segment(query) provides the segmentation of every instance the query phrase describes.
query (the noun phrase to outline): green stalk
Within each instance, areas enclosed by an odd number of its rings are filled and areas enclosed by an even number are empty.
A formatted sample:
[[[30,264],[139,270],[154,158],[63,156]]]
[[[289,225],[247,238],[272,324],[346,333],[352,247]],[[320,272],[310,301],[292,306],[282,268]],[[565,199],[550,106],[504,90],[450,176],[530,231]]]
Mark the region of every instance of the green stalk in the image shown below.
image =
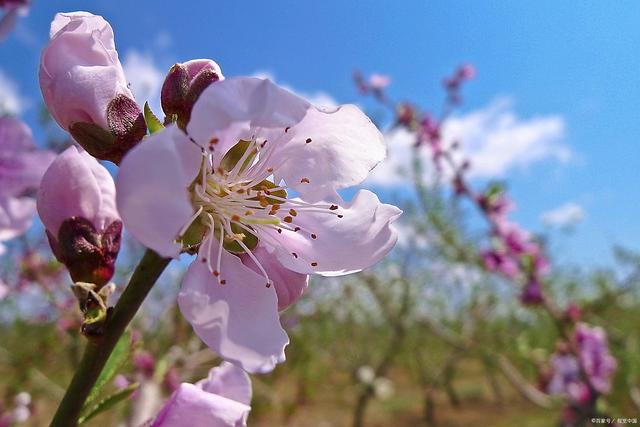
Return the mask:
[[[85,402],[120,337],[124,332],[158,278],[171,260],[167,258],[162,258],[152,250],[147,250],[135,270],[127,286],[113,310],[105,326],[104,335],[96,339],[88,341],[83,357],[60,404],[49,427],[75,427]]]

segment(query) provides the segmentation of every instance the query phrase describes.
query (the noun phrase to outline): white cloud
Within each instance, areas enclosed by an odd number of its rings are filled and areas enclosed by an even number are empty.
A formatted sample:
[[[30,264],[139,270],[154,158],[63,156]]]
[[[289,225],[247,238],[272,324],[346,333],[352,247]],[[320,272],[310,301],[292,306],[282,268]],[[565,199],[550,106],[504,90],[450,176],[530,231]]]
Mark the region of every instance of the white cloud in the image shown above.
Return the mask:
[[[469,177],[494,179],[502,177],[514,169],[524,169],[537,162],[550,159],[565,163],[571,159],[572,152],[562,141],[565,131],[564,119],[558,115],[544,116],[522,119],[514,112],[512,101],[506,98],[498,98],[485,107],[466,114],[449,118],[443,130],[443,139],[445,144],[450,144],[454,141],[461,142],[461,148],[455,152],[455,157],[468,159],[471,164]],[[386,133],[388,152],[388,158],[374,170],[367,182],[371,185],[395,186],[408,184],[412,156],[416,155],[413,146],[415,142],[414,134],[402,129],[395,129]],[[432,175],[433,169],[429,167],[431,154],[428,149],[418,151],[422,157],[427,181]]]
[[[140,52],[136,50],[130,50],[126,53],[123,65],[125,75],[129,83],[137,102],[142,106],[147,100],[155,114],[161,116],[160,97],[160,91],[166,72],[159,68],[150,54]]]
[[[322,91],[306,92],[297,90],[285,83],[278,82],[278,85],[295,94],[305,99],[315,106],[334,107],[339,105],[337,101],[332,96],[327,93]],[[264,79],[268,79],[275,83],[277,82],[275,76],[273,73],[264,70],[260,70],[253,73],[252,76]]]
[[[17,84],[12,80],[0,69],[0,114],[8,114],[17,115],[23,112],[28,103],[28,100],[20,95]]]
[[[576,225],[585,219],[585,211],[579,204],[572,202],[568,202],[556,208],[542,214],[540,218],[543,223],[548,226],[560,228],[568,228]]]
[[[571,150],[561,143],[565,132],[565,124],[562,116],[554,115],[524,119],[519,118],[513,109],[513,102],[507,98],[498,98],[484,108],[461,116],[455,116],[448,120],[443,133],[446,141],[460,140],[463,145],[463,153],[471,162],[470,176],[488,178],[502,177],[513,168],[525,168],[538,161],[550,159],[566,162],[571,159]]]

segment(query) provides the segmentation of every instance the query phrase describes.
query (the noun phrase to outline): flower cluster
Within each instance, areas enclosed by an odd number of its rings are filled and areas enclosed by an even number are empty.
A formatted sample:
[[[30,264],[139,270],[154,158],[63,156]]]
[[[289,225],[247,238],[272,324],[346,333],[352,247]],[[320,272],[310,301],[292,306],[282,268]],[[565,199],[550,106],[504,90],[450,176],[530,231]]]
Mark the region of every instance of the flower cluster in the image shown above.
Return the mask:
[[[550,361],[550,381],[544,380],[545,390],[551,394],[561,394],[567,396],[573,406],[567,406],[566,413],[575,419],[577,406],[580,413],[593,413],[599,395],[609,393],[611,378],[616,368],[616,359],[609,353],[605,331],[599,327],[591,327],[579,321],[582,316],[582,309],[573,301],[563,310],[559,310],[543,291],[543,284],[549,269],[549,263],[542,246],[532,234],[509,220],[508,216],[514,206],[501,184],[492,184],[483,192],[476,192],[469,183],[466,173],[470,167],[468,160],[461,160],[452,152],[459,148],[459,141],[445,142],[442,138],[442,129],[451,112],[461,101],[460,91],[463,83],[475,76],[475,68],[466,65],[458,68],[452,76],[444,79],[443,83],[447,96],[439,119],[428,113],[421,114],[415,106],[409,102],[393,104],[385,97],[375,96],[377,100],[390,107],[394,115],[394,126],[400,126],[413,133],[416,139],[415,148],[428,147],[432,155],[433,165],[440,176],[450,178],[454,196],[465,197],[474,204],[490,226],[490,246],[480,251],[478,258],[480,264],[485,270],[498,273],[510,280],[522,285],[520,300],[524,305],[540,305],[548,311],[565,336],[573,336],[571,343],[562,343]],[[365,80],[361,77],[355,80],[361,93],[370,93],[362,89]]]

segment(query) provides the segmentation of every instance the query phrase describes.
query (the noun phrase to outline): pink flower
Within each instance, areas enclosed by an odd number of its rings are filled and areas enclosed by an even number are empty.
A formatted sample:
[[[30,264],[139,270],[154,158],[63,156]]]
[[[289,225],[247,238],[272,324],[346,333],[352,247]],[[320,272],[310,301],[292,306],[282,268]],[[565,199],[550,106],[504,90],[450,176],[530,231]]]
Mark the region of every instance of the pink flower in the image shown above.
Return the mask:
[[[211,370],[207,379],[202,380],[195,384],[182,383],[167,402],[151,425],[151,427],[171,427],[194,426],[223,427],[245,427],[248,414],[251,409],[250,404],[252,395],[250,379],[245,372],[229,363],[223,362],[221,365]]]
[[[211,60],[207,59],[195,59],[182,64],[175,64],[170,70],[166,78],[161,91],[161,101],[163,110],[169,121],[178,123],[181,128],[185,128],[189,120],[193,106],[203,91],[211,84],[224,78],[218,64]]]
[[[51,24],[50,41],[41,54],[39,77],[43,98],[51,114],[61,127],[70,132],[76,141],[94,156],[117,163],[127,150],[146,135],[146,125],[127,83],[115,46],[113,30],[104,18],[85,12],[58,13]]]
[[[611,378],[617,367],[617,363],[615,359],[609,352],[606,333],[601,327],[592,327],[584,323],[580,323],[575,327],[574,339],[577,345],[580,361],[589,378],[591,383],[595,390],[601,393],[608,393],[611,388]]]
[[[35,209],[35,201],[30,197],[26,197],[27,193],[37,188],[44,172],[56,156],[51,151],[37,150],[30,129],[23,123],[16,119],[8,117],[0,117],[0,242],[12,239],[24,233],[30,227]],[[4,246],[0,243],[0,253],[4,252]]]
[[[384,90],[391,82],[390,76],[373,73],[375,74],[370,75],[369,80],[369,84],[372,89],[380,91]]]
[[[58,259],[66,265],[70,272],[73,280],[94,283],[100,286],[106,284],[113,274],[115,259],[119,250],[121,229],[122,225],[115,206],[115,187],[112,177],[103,166],[87,153],[72,146],[60,154],[45,173],[38,193],[37,208],[54,253]]]
[[[232,78],[212,84],[202,94],[194,106],[186,135],[174,125],[148,138],[124,158],[117,179],[117,203],[126,227],[141,242],[163,256],[176,257],[185,248],[199,253],[185,275],[178,301],[184,315],[207,345],[224,357],[251,372],[268,371],[283,360],[288,338],[280,324],[278,312],[300,296],[307,284],[307,274],[342,275],[369,267],[386,255],[396,242],[397,235],[389,226],[402,212],[395,207],[381,203],[373,193],[361,189],[349,203],[341,199],[336,190],[359,184],[386,154],[382,134],[356,106],[347,105],[331,110],[320,109],[268,81],[254,78]]]
[[[22,15],[26,15],[30,5],[30,0],[0,0],[0,7],[4,8],[5,12],[0,21],[0,41],[4,40],[7,35],[14,27],[18,16]]]
[[[536,305],[541,304],[544,300],[544,298],[540,281],[534,277],[529,280],[525,285],[520,296],[520,300],[523,304],[528,305]]]

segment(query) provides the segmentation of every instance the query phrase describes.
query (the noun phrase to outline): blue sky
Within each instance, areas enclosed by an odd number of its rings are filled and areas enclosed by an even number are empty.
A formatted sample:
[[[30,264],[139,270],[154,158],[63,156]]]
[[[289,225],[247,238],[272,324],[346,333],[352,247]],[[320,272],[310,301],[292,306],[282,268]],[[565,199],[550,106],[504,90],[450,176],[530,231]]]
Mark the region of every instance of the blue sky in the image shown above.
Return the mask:
[[[511,134],[519,138],[518,132],[533,132],[532,144],[512,158],[502,172],[519,207],[514,217],[532,230],[544,230],[540,215],[570,202],[584,210],[584,218],[569,236],[554,231],[553,246],[560,259],[598,265],[610,261],[610,245],[617,243],[640,249],[639,205],[640,158],[637,145],[640,141],[640,24],[640,2],[505,2],[446,1],[328,0],[320,2],[280,1],[191,1],[184,7],[174,2],[169,10],[156,1],[36,1],[28,16],[21,19],[14,33],[0,46],[0,82],[10,80],[23,104],[21,116],[35,127],[40,101],[37,79],[38,53],[47,40],[50,20],[57,11],[87,10],[104,16],[113,26],[121,59],[161,73],[173,63],[206,56],[219,62],[226,76],[266,72],[300,92],[310,94],[324,93],[341,103],[361,102],[350,79],[352,69],[389,74],[394,80],[388,91],[396,99],[409,98],[426,107],[438,107],[441,99],[440,79],[460,63],[474,63],[479,76],[466,87],[460,123],[465,124],[477,115],[502,105],[494,120],[512,119]],[[546,151],[532,157],[532,149],[543,146]]]

